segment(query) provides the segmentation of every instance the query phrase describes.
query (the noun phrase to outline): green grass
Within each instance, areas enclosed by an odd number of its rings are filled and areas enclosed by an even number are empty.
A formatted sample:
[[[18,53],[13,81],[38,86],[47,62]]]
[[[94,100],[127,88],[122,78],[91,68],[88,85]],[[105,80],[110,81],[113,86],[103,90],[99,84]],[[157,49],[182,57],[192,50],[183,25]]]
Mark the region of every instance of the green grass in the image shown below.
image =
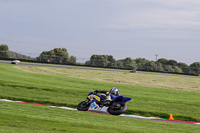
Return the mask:
[[[78,69],[80,70],[74,69],[68,69],[49,67],[34,67],[28,66],[18,67],[16,66],[17,69],[29,72],[40,73],[46,74],[49,75],[63,75],[71,77],[79,78],[97,81],[108,82],[134,85],[151,87],[160,88],[165,88],[179,90],[191,91],[200,92],[200,77],[194,76],[189,76],[179,77],[183,75],[175,76],[173,74],[163,75],[151,75],[155,73],[151,73],[147,74],[137,73],[123,72],[103,71],[88,70]]]
[[[188,89],[181,90],[173,89],[169,81],[173,82],[180,81],[186,81],[187,78],[177,77],[176,78],[167,76],[168,77],[162,76],[163,81],[164,79],[163,84],[169,84],[170,87],[168,88],[160,86],[155,87],[141,86],[127,83],[131,80],[135,79],[136,74],[131,73],[131,75],[128,73],[113,72],[109,72],[86,70],[59,68],[40,67],[28,66],[19,66],[7,64],[0,64],[0,98],[4,98],[16,100],[20,100],[30,102],[34,102],[47,104],[73,107],[75,108],[79,102],[83,101],[86,97],[89,92],[97,89],[102,90],[108,90],[113,87],[117,87],[122,95],[133,98],[134,99],[127,103],[128,108],[127,113],[145,116],[155,116],[164,118],[168,118],[169,114],[173,114],[173,118],[180,120],[192,121],[196,121],[200,122],[200,108],[199,106],[200,102],[199,91]],[[117,83],[110,80],[104,81],[108,75],[113,75],[113,77],[108,77],[114,79],[119,78],[119,80],[123,79],[123,83],[117,82]],[[199,79],[187,77],[190,82],[196,83]],[[138,129],[143,127],[142,122],[137,122]],[[158,78],[157,75],[151,75],[150,80],[153,78]],[[122,77],[125,76],[129,76],[128,80]],[[147,80],[145,73],[142,77]],[[130,127],[127,132],[134,130]],[[194,85],[187,83],[188,87]],[[92,117],[88,113],[86,117]],[[106,120],[102,120],[102,124],[106,122]],[[119,118],[125,120],[128,118]],[[80,113],[85,113],[80,111],[77,115]],[[15,116],[20,119],[20,116]],[[150,129],[151,124],[148,125]],[[7,111],[1,111],[4,113]],[[100,116],[103,117],[108,117],[106,116]],[[135,120],[129,120],[132,121],[137,121]],[[12,127],[13,129],[17,127]],[[10,130],[10,127],[7,128]],[[141,77],[143,75],[139,75]],[[166,80],[167,83],[164,82]],[[0,108],[2,110],[1,105]]]
[[[130,132],[133,133],[175,133],[173,132],[180,133],[184,132],[189,133],[199,133],[199,126],[173,123],[136,119],[119,117],[115,116],[99,114],[77,111],[71,111],[60,109],[31,105],[24,104],[18,103],[14,103],[0,102],[0,132],[9,133],[18,133],[45,132],[72,132],[79,133],[77,132],[84,133],[82,132],[92,133],[94,132],[101,133],[105,132],[126,133]]]

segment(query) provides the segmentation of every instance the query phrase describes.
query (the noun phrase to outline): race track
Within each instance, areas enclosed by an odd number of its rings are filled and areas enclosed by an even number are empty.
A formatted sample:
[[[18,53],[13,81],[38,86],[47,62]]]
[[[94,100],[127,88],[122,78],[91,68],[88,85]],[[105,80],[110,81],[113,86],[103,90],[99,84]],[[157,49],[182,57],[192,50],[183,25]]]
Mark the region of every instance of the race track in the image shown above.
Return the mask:
[[[125,72],[129,73],[131,71],[125,70],[109,69],[94,68],[88,67],[80,67],[61,65],[42,64],[34,63],[25,63],[21,62],[21,63],[17,65],[26,65],[35,66],[52,67],[64,68],[75,69],[84,69],[91,70],[108,71]],[[200,127],[200,123],[196,122],[189,122],[177,120],[172,120],[164,119],[153,117],[146,117],[134,115],[127,115],[123,114],[118,116],[122,117],[126,117],[140,119],[152,120],[159,121],[173,122],[178,123],[190,124],[195,125],[199,125]],[[50,107],[59,108],[63,109],[76,111],[78,109],[75,109],[67,107],[60,107],[48,105],[44,105],[35,103],[29,103],[21,101],[15,101],[4,99],[0,99],[0,101],[9,102],[15,102],[27,104],[32,104],[41,106],[45,106]],[[184,77],[199,78],[198,76],[194,76],[180,75],[167,74],[157,73],[142,72],[138,72],[136,73],[147,74],[161,75],[172,76],[179,76]],[[11,64],[11,62],[5,61],[0,61],[0,63],[5,64]],[[12,65],[14,65],[13,63]]]
[[[146,117],[134,115],[124,114],[118,115],[121,117],[125,117],[139,119],[151,120],[158,121],[170,122],[174,123],[178,123],[187,124],[196,125],[200,126],[200,123],[196,122],[191,122],[176,120],[172,120],[159,118],[153,117]],[[18,103],[29,104],[43,106],[57,108],[68,110],[75,111],[77,111],[77,109],[75,109],[68,107],[61,107],[49,105],[44,105],[36,103],[29,103],[21,101],[14,101],[6,99],[0,99],[0,101],[7,102],[14,102]],[[109,115],[111,114],[106,113],[94,112],[92,113],[97,113]],[[88,112],[92,112],[93,111],[86,111]]]

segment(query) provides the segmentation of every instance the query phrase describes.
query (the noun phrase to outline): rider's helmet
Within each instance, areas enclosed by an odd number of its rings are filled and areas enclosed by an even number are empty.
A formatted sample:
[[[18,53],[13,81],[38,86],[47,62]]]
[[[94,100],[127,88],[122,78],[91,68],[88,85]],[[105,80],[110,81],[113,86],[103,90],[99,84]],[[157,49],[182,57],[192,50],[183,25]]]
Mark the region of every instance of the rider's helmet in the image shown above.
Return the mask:
[[[109,93],[115,96],[119,96],[119,92],[117,88],[112,88]]]

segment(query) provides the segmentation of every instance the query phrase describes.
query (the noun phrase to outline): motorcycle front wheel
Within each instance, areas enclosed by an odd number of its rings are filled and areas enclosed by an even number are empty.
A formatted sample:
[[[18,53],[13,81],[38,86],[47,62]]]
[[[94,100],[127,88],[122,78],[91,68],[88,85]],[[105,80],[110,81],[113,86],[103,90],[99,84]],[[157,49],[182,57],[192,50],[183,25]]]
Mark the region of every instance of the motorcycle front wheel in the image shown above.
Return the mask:
[[[113,115],[119,115],[123,113],[127,110],[127,105],[125,103],[121,102],[114,102],[111,107],[108,108],[108,112]]]
[[[87,111],[89,109],[90,105],[91,104],[87,101],[83,101],[77,105],[77,110],[82,111]]]

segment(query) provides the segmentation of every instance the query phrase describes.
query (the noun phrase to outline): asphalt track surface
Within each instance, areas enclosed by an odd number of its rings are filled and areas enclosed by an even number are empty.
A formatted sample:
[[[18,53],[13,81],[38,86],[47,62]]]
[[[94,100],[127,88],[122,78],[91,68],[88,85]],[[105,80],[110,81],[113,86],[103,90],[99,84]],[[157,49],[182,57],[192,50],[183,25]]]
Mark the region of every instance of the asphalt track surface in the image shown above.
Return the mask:
[[[191,122],[176,120],[172,120],[159,118],[153,117],[146,117],[134,115],[122,114],[118,116],[123,117],[138,119],[152,120],[157,121],[162,121],[176,123],[188,124],[192,125],[196,125],[200,126],[200,123],[196,122]],[[13,102],[26,104],[30,104],[34,105],[43,106],[57,108],[68,110],[75,111],[77,111],[77,109],[75,109],[67,107],[61,107],[49,105],[45,105],[36,103],[31,103],[20,101],[14,101],[6,99],[0,99],[0,101],[7,102]],[[98,112],[88,111],[87,112],[97,113],[109,115],[111,114],[103,112]]]
[[[27,63],[21,62],[18,64],[17,65],[23,65],[36,66],[51,67],[61,68],[76,69],[94,70],[105,71],[112,71],[119,72],[130,73],[130,71],[128,70],[111,69],[101,68],[84,67],[76,66],[59,65],[46,64],[34,63]],[[144,72],[140,71],[136,73],[144,74],[159,75],[171,76],[186,77],[195,78],[199,78],[199,76],[192,76],[186,75],[170,74],[162,73],[148,72]],[[0,61],[1,64],[11,64],[11,62],[12,61],[8,62],[10,61]],[[15,64],[12,64],[12,65],[16,65]]]

